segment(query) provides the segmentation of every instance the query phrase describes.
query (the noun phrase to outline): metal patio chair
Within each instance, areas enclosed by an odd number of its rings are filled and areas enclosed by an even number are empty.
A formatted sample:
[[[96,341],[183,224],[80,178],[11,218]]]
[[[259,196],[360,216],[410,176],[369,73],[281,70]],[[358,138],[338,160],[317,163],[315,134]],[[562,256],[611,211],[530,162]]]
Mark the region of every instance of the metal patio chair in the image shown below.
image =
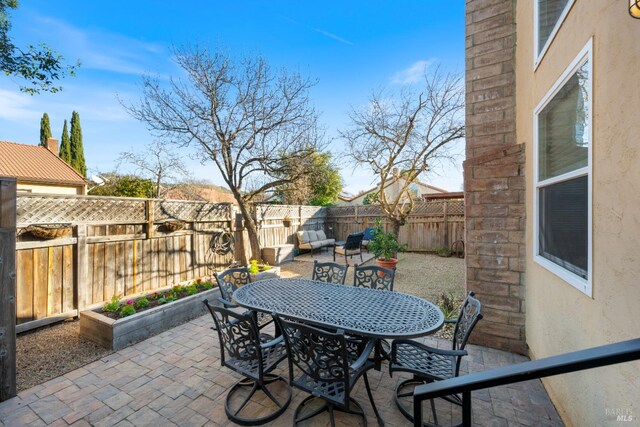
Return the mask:
[[[231,268],[219,273],[213,273],[221,293],[221,297],[217,299],[228,309],[234,309],[240,306],[233,304],[232,299],[233,292],[241,286],[251,283],[251,276],[247,267],[240,267],[238,268]],[[274,321],[270,314],[262,312],[254,312],[260,329],[261,329]]]
[[[408,408],[401,404],[400,398],[413,396],[413,390],[416,385],[443,380],[458,376],[462,357],[468,354],[465,348],[469,337],[478,321],[482,319],[480,300],[474,298],[474,292],[469,292],[457,320],[445,320],[445,323],[455,323],[455,326],[451,350],[437,349],[408,339],[397,339],[392,342],[391,355],[389,370],[391,375],[395,372],[407,372],[413,374],[413,378],[408,379],[399,383],[394,392],[394,399],[398,408],[405,417],[413,422],[413,408]],[[452,395],[443,398],[449,402],[458,405],[463,403],[460,395]],[[431,400],[431,407],[435,425],[438,424],[434,401]]]
[[[291,389],[284,378],[270,373],[277,367],[278,363],[287,357],[286,347],[282,336],[275,339],[260,333],[254,316],[248,313],[240,314],[223,307],[213,306],[205,298],[203,302],[211,314],[215,324],[220,344],[220,355],[221,365],[228,367],[246,378],[239,381],[229,390],[225,402],[225,411],[229,420],[242,425],[260,425],[274,420],[286,410],[291,400]],[[265,407],[264,399],[260,399],[252,405],[248,404],[257,391],[262,391],[267,398],[275,404],[276,409],[266,415],[251,418],[247,415],[258,410],[261,414]],[[285,399],[276,397],[277,383],[285,383],[287,392]],[[237,396],[241,396],[239,405],[234,405],[234,401]],[[243,397],[243,391],[250,387],[249,394]]]
[[[364,377],[365,387],[379,425],[385,425],[374,402],[366,372],[374,367],[374,363],[367,358],[374,345],[374,339],[350,341],[345,338],[344,331],[330,332],[307,325],[283,319],[274,314],[284,337],[289,357],[289,384],[310,394],[297,407],[294,416],[294,425],[313,418],[327,410],[331,425],[335,426],[334,411],[361,416],[366,427],[367,421],[363,408],[350,394],[360,376]],[[320,407],[306,411],[311,406],[311,402],[318,397],[324,401]]]
[[[360,260],[363,261],[362,252],[362,244],[364,232],[357,233],[349,234],[345,243],[341,246],[334,246],[333,257],[333,261],[336,261],[336,254],[344,255],[345,259],[345,264],[348,264],[347,256],[353,258],[354,255],[360,255]]]
[[[377,266],[368,266],[360,267],[356,264],[354,268],[354,286],[375,289],[393,291],[393,288],[395,276],[395,269],[389,269]]]
[[[312,274],[312,280],[336,284],[344,284],[349,265],[343,265],[331,262],[321,263],[316,260],[314,262]]]

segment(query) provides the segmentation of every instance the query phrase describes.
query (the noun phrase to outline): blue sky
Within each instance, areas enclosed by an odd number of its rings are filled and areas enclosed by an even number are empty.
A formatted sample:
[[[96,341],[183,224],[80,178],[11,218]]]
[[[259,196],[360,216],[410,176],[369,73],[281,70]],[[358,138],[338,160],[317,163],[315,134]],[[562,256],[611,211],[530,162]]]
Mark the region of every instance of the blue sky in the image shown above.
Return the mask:
[[[113,170],[119,152],[142,146],[153,139],[142,124],[128,116],[117,100],[117,96],[127,102],[139,98],[140,74],[178,75],[179,71],[172,62],[169,51],[169,46],[195,42],[222,46],[234,53],[260,52],[273,66],[291,69],[319,80],[311,92],[311,98],[327,127],[329,136],[337,136],[337,130],[347,125],[349,108],[365,105],[372,90],[383,88],[396,90],[415,81],[424,64],[440,63],[446,70],[462,72],[464,68],[464,0],[302,2],[298,1],[186,1],[182,2],[154,1],[111,1],[107,2],[31,0],[21,2],[19,9],[12,13],[14,42],[19,46],[44,41],[63,54],[68,61],[80,60],[82,64],[76,77],[63,80],[64,92],[56,94],[24,95],[19,90],[20,80],[0,75],[0,140],[37,144],[39,137],[39,122],[44,111],[50,115],[53,136],[59,139],[64,119],[70,120],[72,110],[80,112],[86,160],[91,172]],[[461,157],[456,165],[448,165],[425,177],[428,183],[453,191],[462,189]],[[345,165],[342,170],[346,190],[352,193],[371,187],[375,180],[365,169]],[[184,156],[194,177],[222,184],[212,163],[203,165]],[[330,146],[331,151],[339,152],[344,144],[335,140]],[[457,151],[464,152],[461,143]]]

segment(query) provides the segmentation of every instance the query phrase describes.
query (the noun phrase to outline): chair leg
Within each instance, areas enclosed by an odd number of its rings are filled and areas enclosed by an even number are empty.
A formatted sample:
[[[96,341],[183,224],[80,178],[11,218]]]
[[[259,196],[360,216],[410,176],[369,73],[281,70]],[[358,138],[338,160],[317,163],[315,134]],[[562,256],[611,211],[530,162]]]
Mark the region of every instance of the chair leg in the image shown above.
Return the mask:
[[[292,394],[291,390],[285,379],[279,376],[273,376],[269,375],[264,382],[258,382],[254,381],[248,382],[246,379],[238,382],[228,392],[225,402],[225,411],[229,420],[241,425],[261,425],[273,421],[285,411],[290,403]],[[271,400],[275,403],[277,409],[264,417],[256,418],[245,418],[239,414],[246,408],[250,408],[248,404],[257,391],[261,391]],[[287,394],[286,401],[282,403],[268,390],[266,386],[277,381],[281,381],[287,385]],[[237,391],[250,385],[252,389],[235,411],[231,409],[231,402]],[[251,413],[251,408],[247,410]]]
[[[368,379],[367,374],[365,371],[364,376],[364,380],[367,393],[377,419],[378,425],[380,426],[384,426],[385,424],[377,409],[375,402],[373,398]]]

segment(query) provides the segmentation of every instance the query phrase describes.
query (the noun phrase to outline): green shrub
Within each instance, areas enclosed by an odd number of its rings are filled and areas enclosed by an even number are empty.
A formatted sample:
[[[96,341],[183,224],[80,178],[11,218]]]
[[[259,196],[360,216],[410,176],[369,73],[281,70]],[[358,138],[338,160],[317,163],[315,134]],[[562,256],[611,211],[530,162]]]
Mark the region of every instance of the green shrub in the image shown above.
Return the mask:
[[[373,252],[376,258],[390,259],[396,257],[398,252],[404,252],[408,249],[406,244],[399,244],[397,237],[393,232],[385,232],[381,224],[381,220],[379,218],[376,223],[376,228],[373,235],[373,238],[370,242],[367,247],[369,251]]]
[[[126,304],[121,308],[119,313],[120,317],[126,317],[135,314],[136,312],[135,308],[133,304]]]
[[[459,313],[459,297],[455,292],[451,291],[449,292],[443,292],[439,299],[438,304],[443,312],[445,319],[449,320],[453,319],[456,320]]]
[[[106,312],[117,312],[120,308],[119,296],[114,295],[109,303],[105,304],[103,307],[103,311]]]
[[[200,288],[204,290],[208,290],[213,288],[214,286],[214,284],[209,281],[202,281],[197,284],[197,286]]]
[[[135,304],[136,308],[140,309],[145,308],[149,306],[149,302],[147,298],[143,296],[137,300]]]
[[[258,261],[254,259],[252,259],[251,261],[250,259],[250,264],[248,268],[249,273],[252,274],[258,274],[259,272]]]
[[[195,284],[190,286],[186,287],[187,295],[193,295],[197,293],[198,293],[198,289],[196,285]]]
[[[448,257],[451,256],[451,250],[445,247],[439,247],[436,249],[436,253],[440,256],[444,257]]]

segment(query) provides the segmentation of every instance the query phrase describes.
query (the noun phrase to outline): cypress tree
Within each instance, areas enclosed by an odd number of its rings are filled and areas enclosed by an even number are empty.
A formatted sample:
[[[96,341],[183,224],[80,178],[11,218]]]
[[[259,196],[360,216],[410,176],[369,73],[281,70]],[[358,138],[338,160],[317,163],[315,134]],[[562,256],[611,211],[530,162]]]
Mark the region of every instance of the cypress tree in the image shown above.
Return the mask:
[[[75,111],[73,111],[71,121],[70,147],[71,161],[70,165],[80,174],[86,177],[86,165],[83,150],[82,132],[81,130],[79,114]]]
[[[47,139],[52,136],[49,117],[46,111],[41,118],[40,127],[40,145],[47,147]]]
[[[67,124],[67,120],[64,120],[63,131],[62,130],[61,142],[60,146],[59,157],[63,160],[68,164],[71,165],[71,159],[70,142],[68,128]]]

